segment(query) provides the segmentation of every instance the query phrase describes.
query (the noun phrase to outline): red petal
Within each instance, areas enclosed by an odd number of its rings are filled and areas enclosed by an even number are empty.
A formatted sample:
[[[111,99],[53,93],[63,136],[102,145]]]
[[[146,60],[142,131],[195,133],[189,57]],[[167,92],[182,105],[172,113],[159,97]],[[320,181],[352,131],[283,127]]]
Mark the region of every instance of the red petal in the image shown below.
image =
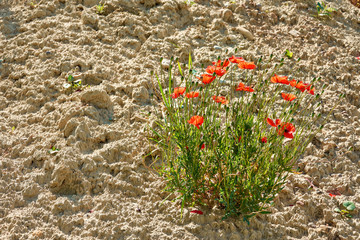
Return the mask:
[[[203,215],[203,212],[199,210],[192,210],[194,211],[190,211],[190,213],[194,213],[198,214]]]
[[[275,124],[276,122],[276,126],[280,125],[281,124],[281,120],[280,119],[276,119]]]
[[[268,118],[267,119],[267,123],[272,126],[275,127],[276,127],[276,126],[272,119]]]
[[[284,137],[292,139],[293,138],[293,134],[291,133],[284,132]]]

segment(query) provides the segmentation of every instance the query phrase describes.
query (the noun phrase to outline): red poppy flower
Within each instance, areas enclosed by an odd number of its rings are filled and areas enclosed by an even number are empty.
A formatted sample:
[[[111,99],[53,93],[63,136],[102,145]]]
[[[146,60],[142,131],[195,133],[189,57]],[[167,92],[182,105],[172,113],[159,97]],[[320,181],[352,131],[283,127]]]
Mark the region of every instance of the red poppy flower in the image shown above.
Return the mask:
[[[289,80],[289,84],[293,87],[295,87],[297,83],[298,82],[294,79],[293,78],[290,82]]]
[[[298,89],[302,92],[304,92],[308,86],[308,84],[306,84],[301,81],[297,82],[297,81],[293,79],[293,80],[290,81],[289,84],[294,87]]]
[[[190,92],[186,94],[186,97],[189,98],[194,98],[199,96],[199,92]]]
[[[268,118],[267,119],[267,123],[273,127],[276,127],[281,124],[281,120],[280,119],[276,119],[274,124],[274,121],[272,119]]]
[[[209,66],[206,68],[206,72],[210,74],[216,73],[215,74],[221,77],[222,76],[226,73],[226,70],[220,67],[213,66]]]
[[[254,92],[254,89],[250,88],[252,87],[246,86],[242,83],[239,83],[239,85],[236,89],[236,91],[243,91]]]
[[[192,117],[190,118],[192,119],[188,120],[188,123],[193,125],[197,127],[199,130],[200,128],[200,127],[203,123],[204,122],[204,118],[202,116],[198,116],[196,115]]]
[[[278,135],[282,135],[287,138],[291,138],[292,140],[293,136],[294,131],[295,133],[295,128],[293,124],[289,123],[281,123],[281,124],[278,130]]]
[[[306,89],[308,92],[309,93],[312,95],[314,95],[315,87],[311,88],[312,85],[308,85]]]
[[[241,57],[235,57],[233,54],[233,56],[229,58],[229,61],[233,63],[239,63],[245,60]]]
[[[292,94],[282,93],[282,97],[283,99],[291,102],[292,101],[297,98],[296,97],[294,94]]]
[[[225,59],[223,63],[221,65],[221,60],[219,60],[216,62],[212,62],[212,63],[214,66],[224,68],[224,69],[229,66],[230,63],[228,59]]]
[[[225,97],[221,96],[214,96],[212,97],[215,102],[220,103],[225,105],[229,103],[228,99],[227,101]]]
[[[275,74],[272,78],[271,76],[271,82],[275,83],[279,83],[288,85],[289,83],[288,79],[287,81],[288,77],[286,76],[279,76]]]
[[[256,68],[256,64],[255,66],[254,62],[248,62],[242,61],[238,63],[238,67],[241,69],[254,69]]]
[[[267,137],[263,137],[261,140],[262,143],[267,143]]]
[[[336,197],[336,195],[331,193],[329,193],[329,196],[332,197]]]
[[[203,78],[196,77],[204,83],[204,84],[208,84],[212,82],[216,77],[209,74],[202,74],[201,77]]]
[[[203,215],[203,212],[199,210],[194,210],[190,211],[190,213],[194,213],[198,214]]]
[[[206,72],[210,74],[216,73],[215,74],[221,77],[222,76],[226,73],[226,67],[230,64],[229,60],[226,59],[221,66],[221,60],[218,60],[218,62],[212,62],[213,65],[206,68]]]
[[[360,56],[358,57],[355,58],[359,60],[360,60]]]
[[[201,149],[204,149],[205,148],[205,144],[202,144]]]
[[[174,91],[171,95],[171,97],[175,99],[176,98],[177,98],[185,92],[186,88],[184,87],[177,87],[173,89],[175,90]]]

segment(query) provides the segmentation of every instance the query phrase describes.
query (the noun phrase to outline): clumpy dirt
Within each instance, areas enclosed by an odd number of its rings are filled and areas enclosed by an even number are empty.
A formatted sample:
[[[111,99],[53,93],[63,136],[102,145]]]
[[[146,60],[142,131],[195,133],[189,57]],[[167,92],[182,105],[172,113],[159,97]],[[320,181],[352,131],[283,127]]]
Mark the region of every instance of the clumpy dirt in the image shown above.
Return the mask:
[[[329,5],[337,9],[330,20],[314,18],[316,2],[312,0],[196,1],[191,5],[189,1],[159,0],[106,0],[103,16],[96,13],[97,0],[73,0],[35,1],[33,6],[26,1],[2,0],[0,6],[0,239],[360,239],[360,121],[360,61],[356,57],[360,56],[360,10],[347,0],[328,1]],[[168,196],[162,190],[164,183],[159,177],[143,165],[143,156],[151,150],[146,139],[146,126],[153,123],[152,113],[160,108],[151,79],[151,71],[159,71],[159,57],[164,57],[165,64],[173,55],[185,64],[190,51],[197,66],[209,64],[221,53],[220,48],[233,52],[236,47],[239,55],[251,62],[261,55],[280,54],[289,48],[300,61],[301,71],[298,79],[307,82],[318,75],[329,87],[322,96],[323,108],[331,108],[341,92],[347,94],[329,119],[322,132],[314,140],[298,163],[301,174],[291,174],[285,187],[275,200],[270,214],[252,218],[249,225],[241,219],[221,220],[223,213],[220,209],[202,209],[203,215],[189,213],[195,208],[187,208],[181,220],[179,202],[162,201]],[[343,218],[332,210],[345,201],[353,201],[357,207],[351,219]],[[63,86],[69,73],[89,86],[82,91],[68,92]],[[60,151],[55,154],[47,152],[54,146]]]

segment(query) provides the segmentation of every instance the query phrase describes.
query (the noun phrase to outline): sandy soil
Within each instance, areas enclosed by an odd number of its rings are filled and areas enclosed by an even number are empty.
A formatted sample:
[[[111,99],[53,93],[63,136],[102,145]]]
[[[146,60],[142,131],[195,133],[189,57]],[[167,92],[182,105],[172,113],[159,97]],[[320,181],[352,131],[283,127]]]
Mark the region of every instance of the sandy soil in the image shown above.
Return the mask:
[[[332,7],[338,8],[331,20],[313,18],[316,2],[312,0],[273,1],[197,1],[191,6],[183,1],[161,0],[106,0],[104,16],[96,14],[96,0],[72,0],[36,1],[34,9],[24,1],[2,0],[0,7],[0,239],[360,239],[360,121],[360,60],[355,59],[360,55],[360,10],[346,0],[329,1]],[[218,47],[232,51],[237,47],[245,59],[254,60],[261,55],[281,53],[287,48],[302,59],[300,77],[306,82],[319,75],[331,87],[322,95],[325,108],[333,105],[339,93],[346,93],[346,97],[330,118],[323,131],[308,148],[299,165],[302,174],[292,174],[286,186],[276,199],[272,214],[253,218],[248,225],[240,219],[221,220],[222,212],[217,209],[202,209],[204,216],[190,213],[193,208],[185,208],[185,217],[180,219],[179,203],[162,200],[168,195],[160,190],[165,186],[162,180],[143,166],[143,157],[149,150],[144,128],[154,120],[146,116],[160,107],[152,97],[154,91],[149,71],[158,70],[160,56],[167,60],[173,55],[185,62],[190,50],[197,65],[210,64],[220,53]],[[70,73],[91,87],[79,92],[69,93],[62,87]],[[344,219],[332,210],[344,201],[353,201],[357,206],[352,219]],[[48,152],[53,145],[60,150],[56,155]],[[333,199],[328,193],[337,194]]]

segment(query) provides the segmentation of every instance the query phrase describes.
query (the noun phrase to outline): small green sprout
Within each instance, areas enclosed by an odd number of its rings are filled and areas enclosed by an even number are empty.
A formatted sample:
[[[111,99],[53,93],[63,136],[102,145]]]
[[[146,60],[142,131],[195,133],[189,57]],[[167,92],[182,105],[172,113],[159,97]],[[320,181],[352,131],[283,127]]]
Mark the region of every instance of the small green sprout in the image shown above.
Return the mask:
[[[48,152],[51,154],[53,154],[53,155],[59,152],[61,150],[57,149],[54,145]]]
[[[29,2],[29,5],[31,9],[32,9],[36,8],[37,4],[36,6],[36,1],[33,1],[33,0]]]
[[[67,83],[66,83],[62,86],[66,89],[72,88],[71,89],[71,90],[80,91],[81,91],[83,87],[82,82],[82,80],[81,79],[75,80],[74,81],[74,77],[71,75],[69,75],[67,79]]]
[[[13,126],[12,129],[12,131],[15,131],[15,126]]]
[[[186,5],[188,5],[192,6],[195,2],[191,0],[186,0],[184,1]]]
[[[343,206],[347,209],[342,209],[342,210],[339,208],[338,207],[334,208],[334,212],[336,212],[342,215],[341,216],[341,217],[345,217],[344,216],[348,218],[352,218],[352,215],[349,213],[352,211],[356,208],[355,204],[353,202],[349,201],[345,201],[344,203],[343,201]]]
[[[285,56],[287,56],[290,60],[293,56],[293,52],[291,52],[287,49],[286,48]]]
[[[331,18],[332,16],[331,17],[332,12],[337,11],[337,9],[329,7],[329,6],[322,1],[321,3],[319,2],[318,1],[316,6],[317,12],[317,16],[314,17],[326,17]]]
[[[104,4],[98,4],[96,7],[97,14],[101,14],[99,15],[104,14]]]

